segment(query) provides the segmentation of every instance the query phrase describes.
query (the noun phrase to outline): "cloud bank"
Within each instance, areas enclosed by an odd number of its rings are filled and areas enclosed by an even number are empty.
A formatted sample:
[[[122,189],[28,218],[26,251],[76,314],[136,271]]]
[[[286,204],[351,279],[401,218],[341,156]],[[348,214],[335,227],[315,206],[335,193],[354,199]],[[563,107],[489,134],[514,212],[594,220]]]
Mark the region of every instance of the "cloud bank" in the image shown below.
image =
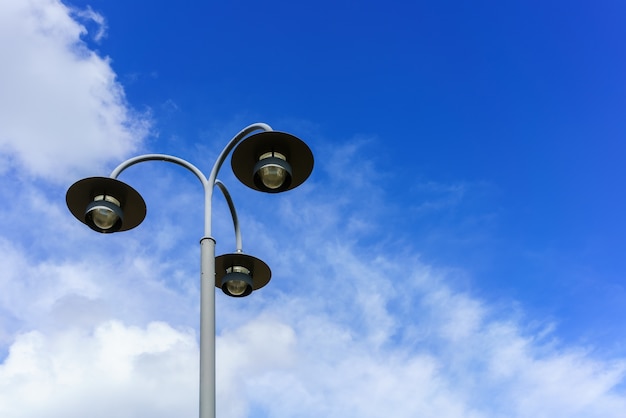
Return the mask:
[[[71,11],[58,0],[30,0],[26,1],[4,1],[0,7],[0,48],[3,63],[0,69],[0,153],[3,158],[3,168],[16,167],[22,172],[55,180],[66,180],[76,173],[101,168],[103,162],[119,158],[136,149],[147,132],[148,123],[127,105],[123,89],[117,81],[109,59],[89,49],[81,38],[87,30],[71,17]],[[91,19],[102,20],[101,16],[90,11]]]

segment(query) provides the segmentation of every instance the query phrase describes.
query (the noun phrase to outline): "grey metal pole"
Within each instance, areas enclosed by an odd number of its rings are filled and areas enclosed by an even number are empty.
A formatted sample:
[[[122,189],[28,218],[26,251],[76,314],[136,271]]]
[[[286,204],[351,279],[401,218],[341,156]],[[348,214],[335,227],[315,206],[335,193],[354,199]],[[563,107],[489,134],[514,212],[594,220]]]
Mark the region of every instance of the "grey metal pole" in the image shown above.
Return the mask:
[[[109,177],[116,178],[127,168],[138,163],[146,161],[162,161],[174,163],[184,167],[193,172],[203,185],[205,196],[205,210],[204,237],[200,240],[201,248],[201,278],[200,325],[200,366],[199,389],[199,418],[216,418],[216,358],[215,354],[216,332],[215,309],[215,253],[216,241],[211,235],[212,201],[213,188],[217,184],[222,191],[228,203],[234,223],[237,245],[237,251],[241,253],[241,235],[237,217],[231,197],[224,185],[216,177],[227,156],[237,143],[255,130],[272,131],[272,127],[263,123],[257,123],[248,126],[235,135],[222,151],[215,162],[208,179],[197,167],[183,159],[165,154],[150,154],[142,155],[126,160],[113,170]]]
[[[203,237],[200,242],[201,246],[201,281],[200,322],[200,383],[199,387],[200,391],[199,396],[200,418],[215,418],[216,414],[216,391],[215,384],[216,380],[215,365],[215,342],[216,338],[215,319],[215,251],[216,241],[211,237]]]
[[[242,130],[232,138],[219,155],[213,166],[206,183],[205,192],[205,235],[201,241],[201,262],[202,266],[201,285],[200,372],[200,418],[215,418],[216,414],[215,347],[216,334],[215,319],[215,240],[211,237],[212,199],[213,186],[218,182],[217,175],[227,156],[237,143],[255,130],[272,131],[268,124],[258,123],[250,125]],[[234,206],[226,189],[220,187],[229,205],[235,224],[236,235],[239,247],[241,243],[241,237],[238,233],[238,223],[236,213],[233,212]]]

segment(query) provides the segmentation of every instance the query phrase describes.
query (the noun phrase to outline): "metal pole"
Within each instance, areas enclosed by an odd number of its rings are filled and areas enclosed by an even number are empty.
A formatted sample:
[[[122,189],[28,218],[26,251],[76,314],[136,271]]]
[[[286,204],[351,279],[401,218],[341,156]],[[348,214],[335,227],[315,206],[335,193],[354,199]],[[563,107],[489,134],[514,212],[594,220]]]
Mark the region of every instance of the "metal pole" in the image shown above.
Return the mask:
[[[272,131],[268,124],[259,123],[250,125],[242,130],[232,138],[219,155],[213,166],[205,185],[205,235],[201,240],[201,300],[200,351],[200,418],[216,418],[215,342],[216,340],[215,311],[215,240],[211,237],[212,203],[212,196],[213,188],[216,182],[224,194],[229,206],[235,227],[238,251],[241,244],[241,238],[236,214],[229,195],[225,188],[221,187],[217,179],[217,175],[227,156],[237,143],[255,130]]]
[[[211,237],[203,237],[200,242],[201,246],[201,286],[200,317],[200,389],[199,397],[200,413],[200,418],[215,418],[216,414],[216,392],[215,383],[216,379],[215,366],[215,342],[216,338],[215,319],[215,251],[216,241]]]
[[[138,163],[146,161],[162,161],[174,163],[184,167],[193,172],[203,185],[205,196],[205,222],[204,226],[205,236],[200,240],[201,248],[201,278],[200,325],[200,366],[199,389],[199,418],[216,418],[216,412],[216,359],[215,354],[216,332],[215,309],[215,251],[216,241],[211,235],[212,200],[213,188],[217,184],[222,191],[228,203],[234,223],[237,245],[237,251],[241,253],[241,235],[238,221],[232,200],[226,188],[217,178],[218,172],[226,158],[235,145],[248,135],[256,130],[271,131],[272,127],[263,123],[257,123],[248,126],[235,135],[222,151],[213,166],[208,179],[197,167],[183,159],[165,154],[150,154],[142,155],[126,160],[113,170],[110,177],[115,179],[127,168]]]

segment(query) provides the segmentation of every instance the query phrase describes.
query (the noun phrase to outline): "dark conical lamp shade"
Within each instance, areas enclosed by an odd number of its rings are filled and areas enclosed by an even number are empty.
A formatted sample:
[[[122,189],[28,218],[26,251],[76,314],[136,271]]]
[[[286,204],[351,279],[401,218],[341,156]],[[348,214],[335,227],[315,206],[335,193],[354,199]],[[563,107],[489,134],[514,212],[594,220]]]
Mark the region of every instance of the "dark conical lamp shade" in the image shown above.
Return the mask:
[[[233,152],[231,163],[235,176],[245,185],[256,190],[271,193],[277,193],[293,189],[303,183],[312,173],[314,162],[314,158],[310,149],[302,140],[288,133],[273,131],[267,131],[252,135],[243,140]],[[258,166],[261,156],[276,153],[285,157],[284,163],[274,157],[267,160],[274,160],[276,164],[283,165],[286,175],[286,180],[281,186],[273,188],[267,187],[259,180]]]
[[[120,204],[120,208],[123,213],[123,219],[120,227],[115,231],[122,231],[129,230],[137,226],[142,222],[146,215],[146,206],[144,201],[140,194],[130,186],[125,183],[113,178],[105,177],[91,177],[79,181],[73,184],[68,190],[66,196],[66,203],[71,213],[81,222],[89,226],[93,229],[99,232],[115,232],[105,230],[95,229],[88,221],[86,217],[86,211],[89,205],[93,202],[95,197],[100,196],[110,196],[116,199]]]
[[[271,271],[268,265],[258,258],[242,253],[231,253],[218,256],[215,260],[215,286],[219,288],[223,288],[223,278],[228,275],[227,269],[235,267],[242,267],[249,271],[252,279],[252,290],[256,290],[261,288],[267,284],[271,278]]]

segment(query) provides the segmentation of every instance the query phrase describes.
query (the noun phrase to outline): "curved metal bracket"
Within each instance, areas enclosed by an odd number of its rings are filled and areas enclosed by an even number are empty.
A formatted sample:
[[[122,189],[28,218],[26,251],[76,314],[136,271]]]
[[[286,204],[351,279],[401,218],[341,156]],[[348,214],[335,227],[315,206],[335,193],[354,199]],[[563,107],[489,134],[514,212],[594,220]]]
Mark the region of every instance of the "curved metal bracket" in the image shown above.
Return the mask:
[[[213,189],[216,184],[220,187],[229,205],[235,226],[235,230],[237,242],[237,251],[241,251],[241,235],[237,232],[239,228],[237,217],[232,200],[228,192],[223,184],[217,180],[217,175],[227,156],[238,143],[251,133],[258,130],[268,131],[272,131],[271,127],[264,123],[256,123],[248,126],[242,130],[231,139],[219,155],[212,169],[208,178],[195,166],[187,161],[174,156],[163,154],[147,154],[134,157],[123,162],[119,165],[111,172],[110,177],[116,179],[126,169],[141,162],[150,161],[161,161],[170,162],[186,168],[193,173],[201,182],[204,188],[205,200],[205,211],[204,238],[211,238],[212,224],[211,226],[212,204],[212,199]]]
[[[230,194],[225,186],[219,179],[215,181],[215,185],[219,187],[223,194],[228,204],[232,218],[235,231],[236,241],[236,253],[243,253],[242,246],[242,240],[240,226],[238,218],[234,204]]]

